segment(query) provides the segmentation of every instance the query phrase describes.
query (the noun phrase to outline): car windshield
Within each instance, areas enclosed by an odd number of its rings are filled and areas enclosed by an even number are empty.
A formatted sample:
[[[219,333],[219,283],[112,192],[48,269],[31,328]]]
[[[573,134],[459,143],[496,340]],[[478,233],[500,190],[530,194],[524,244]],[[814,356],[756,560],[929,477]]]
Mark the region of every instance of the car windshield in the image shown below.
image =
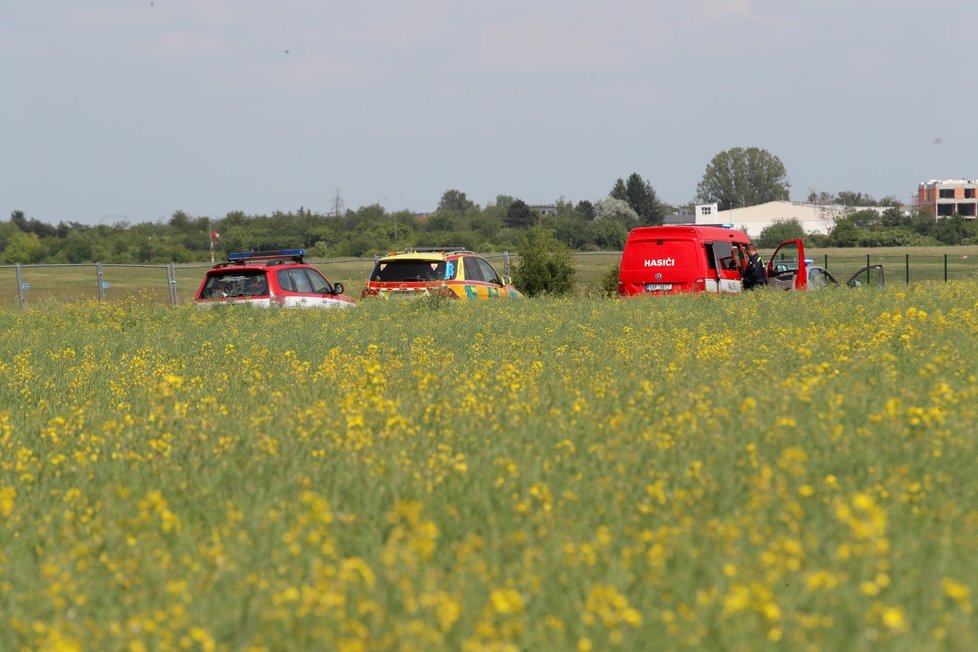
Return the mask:
[[[446,278],[446,260],[418,260],[414,259],[404,260],[379,261],[376,265],[370,278],[371,281],[389,282],[411,282],[440,280]]]
[[[230,270],[209,273],[200,298],[207,299],[248,296],[260,296],[269,294],[264,270]]]

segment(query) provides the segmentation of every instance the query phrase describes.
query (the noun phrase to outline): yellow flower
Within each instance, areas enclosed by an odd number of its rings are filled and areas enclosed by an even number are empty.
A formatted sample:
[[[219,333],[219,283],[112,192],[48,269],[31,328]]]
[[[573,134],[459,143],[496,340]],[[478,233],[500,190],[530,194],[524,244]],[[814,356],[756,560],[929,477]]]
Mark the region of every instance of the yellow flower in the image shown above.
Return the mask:
[[[490,595],[490,600],[495,611],[500,614],[513,614],[521,612],[524,607],[523,600],[519,593],[513,589],[509,588],[503,589],[494,589]]]
[[[17,495],[16,487],[4,487],[0,488],[0,515],[6,518],[10,516],[13,512]]]
[[[887,607],[883,610],[881,618],[884,625],[891,630],[895,632],[902,632],[907,629],[907,625],[902,607]]]
[[[878,594],[880,590],[879,585],[874,582],[866,580],[860,583],[860,592],[868,596],[874,596]]]
[[[970,590],[968,586],[953,579],[945,576],[941,581],[941,585],[945,595],[955,601],[960,609],[966,613],[970,613],[972,609],[970,599]]]

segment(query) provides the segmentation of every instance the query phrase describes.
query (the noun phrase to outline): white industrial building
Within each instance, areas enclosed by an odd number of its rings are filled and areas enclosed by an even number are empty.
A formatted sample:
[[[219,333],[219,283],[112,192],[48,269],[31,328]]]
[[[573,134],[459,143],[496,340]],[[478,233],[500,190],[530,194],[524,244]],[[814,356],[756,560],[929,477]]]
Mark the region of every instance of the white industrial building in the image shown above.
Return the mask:
[[[741,229],[752,238],[758,237],[764,229],[776,223],[794,219],[798,221],[805,233],[829,234],[834,225],[836,219],[848,213],[869,209],[882,213],[886,207],[854,207],[837,204],[826,204],[786,201],[774,201],[753,206],[720,211],[717,204],[696,205],[692,213],[687,209],[667,218],[666,223],[707,224],[731,224],[733,228]]]

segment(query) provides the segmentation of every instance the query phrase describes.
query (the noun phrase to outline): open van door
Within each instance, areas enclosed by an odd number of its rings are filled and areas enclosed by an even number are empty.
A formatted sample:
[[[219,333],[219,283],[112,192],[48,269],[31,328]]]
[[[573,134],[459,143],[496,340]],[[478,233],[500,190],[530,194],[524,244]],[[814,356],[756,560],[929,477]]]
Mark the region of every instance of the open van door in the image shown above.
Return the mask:
[[[883,267],[881,264],[866,266],[860,270],[849,279],[846,284],[849,288],[862,287],[883,287],[885,282]]]
[[[789,290],[805,290],[807,286],[807,275],[806,262],[802,240],[797,239],[783,242],[779,244],[768,263],[767,269],[768,275],[768,286]]]
[[[707,279],[707,288],[711,291],[722,293],[740,293],[743,287],[741,270],[744,264],[740,261],[741,252],[734,242],[722,240],[705,243],[708,270],[714,279]]]

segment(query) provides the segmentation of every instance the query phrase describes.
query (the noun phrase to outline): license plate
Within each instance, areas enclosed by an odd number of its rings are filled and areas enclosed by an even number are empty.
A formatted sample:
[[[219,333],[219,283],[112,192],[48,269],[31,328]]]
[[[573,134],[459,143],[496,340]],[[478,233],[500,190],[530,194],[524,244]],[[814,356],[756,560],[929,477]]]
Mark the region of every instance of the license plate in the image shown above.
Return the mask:
[[[654,283],[650,284],[646,284],[645,288],[647,292],[660,291],[671,291],[672,287],[672,283]]]
[[[421,296],[421,292],[409,290],[397,290],[393,291],[389,291],[385,293],[387,298],[400,300],[403,299],[413,299]]]

